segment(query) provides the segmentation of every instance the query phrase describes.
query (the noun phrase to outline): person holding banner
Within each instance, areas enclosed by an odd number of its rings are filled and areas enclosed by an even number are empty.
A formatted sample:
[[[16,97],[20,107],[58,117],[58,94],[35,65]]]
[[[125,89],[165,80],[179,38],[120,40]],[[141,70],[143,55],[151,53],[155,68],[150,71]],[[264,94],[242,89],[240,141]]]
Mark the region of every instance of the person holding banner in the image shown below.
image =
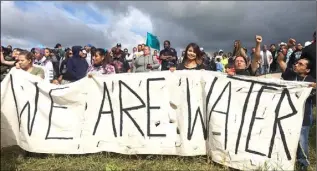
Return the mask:
[[[262,36],[256,35],[256,43],[255,52],[253,55],[251,63],[248,67],[247,63],[248,64],[247,58],[245,56],[241,55],[235,57],[233,63],[234,61],[234,68],[230,70],[228,70],[228,75],[238,75],[255,76],[257,73],[257,71],[259,67],[258,63],[261,59],[261,56],[260,51],[261,51],[260,47],[262,40]],[[238,52],[237,54],[239,54]]]
[[[196,43],[191,43],[186,47],[184,56],[182,62],[183,63],[178,64],[178,65],[176,69],[179,70],[209,70],[208,66],[203,63],[203,57],[201,51],[199,47]],[[170,70],[170,71],[174,71],[175,69],[176,68],[171,67]]]
[[[33,61],[34,57],[32,53],[27,51],[21,51],[18,58],[18,62],[19,68],[20,68],[25,71],[28,72],[33,75],[41,77],[43,80],[45,77],[44,70],[42,68],[33,66]]]
[[[96,52],[92,59],[93,65],[90,66],[87,71],[88,77],[90,77],[94,74],[100,75],[109,74],[115,74],[115,68],[114,66],[110,64],[111,58],[109,54],[108,56],[105,50],[101,48],[97,48]]]
[[[282,71],[282,78],[285,80],[304,82],[310,82],[315,83],[316,81],[310,74],[313,65],[311,61],[307,58],[302,58],[296,62],[293,68],[288,68],[287,66],[287,62],[285,62],[285,57],[287,54],[287,48],[285,45],[278,54],[277,61]],[[312,111],[312,96],[310,96],[306,101],[303,121],[301,131],[298,150],[297,151],[297,157],[301,170],[306,170],[309,165],[308,155],[309,155],[308,151],[308,147],[309,141],[308,142],[310,128],[312,124],[313,120]],[[316,87],[316,85],[312,84],[309,86]]]

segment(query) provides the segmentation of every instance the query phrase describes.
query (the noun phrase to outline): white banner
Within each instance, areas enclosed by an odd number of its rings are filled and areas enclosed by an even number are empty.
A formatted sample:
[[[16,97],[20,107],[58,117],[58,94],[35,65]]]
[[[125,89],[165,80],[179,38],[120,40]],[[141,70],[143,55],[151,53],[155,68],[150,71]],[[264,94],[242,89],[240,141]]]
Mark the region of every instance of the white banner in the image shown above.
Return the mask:
[[[197,155],[208,155],[216,162],[234,168],[246,170],[258,168],[292,170],[294,166],[297,147],[303,118],[304,104],[311,91],[304,83],[286,82],[281,80],[245,77],[228,77],[220,73],[205,71],[195,71],[157,72],[134,74],[117,74],[83,79],[74,83],[66,85],[58,85],[49,84],[23,71],[14,69],[8,75],[1,84],[1,146],[18,145],[27,151],[39,153],[82,154],[104,151],[126,154],[154,154],[192,156]]]

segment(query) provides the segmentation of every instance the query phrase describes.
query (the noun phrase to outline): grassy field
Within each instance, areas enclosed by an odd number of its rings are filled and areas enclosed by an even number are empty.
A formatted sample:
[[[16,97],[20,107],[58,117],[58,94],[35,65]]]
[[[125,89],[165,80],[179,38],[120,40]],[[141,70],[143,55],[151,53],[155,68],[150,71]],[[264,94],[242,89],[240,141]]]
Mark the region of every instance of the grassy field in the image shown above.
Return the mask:
[[[86,155],[66,155],[43,157],[33,157],[25,158],[20,155],[21,151],[20,147],[11,147],[9,148],[1,149],[1,170],[22,170],[26,171],[33,170],[88,170],[138,170],[229,170],[228,168],[212,163],[207,163],[207,160],[205,156],[188,157],[168,156],[152,156],[154,155],[131,156],[109,153],[101,153]],[[310,159],[311,165],[309,169],[310,171],[316,170],[316,109],[314,109],[314,124],[310,133]]]

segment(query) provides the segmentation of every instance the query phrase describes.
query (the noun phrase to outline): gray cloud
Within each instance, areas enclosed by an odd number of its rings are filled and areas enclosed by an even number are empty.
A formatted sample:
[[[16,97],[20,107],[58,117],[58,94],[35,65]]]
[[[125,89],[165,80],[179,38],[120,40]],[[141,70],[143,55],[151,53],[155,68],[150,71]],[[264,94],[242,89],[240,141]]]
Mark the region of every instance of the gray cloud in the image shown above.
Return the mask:
[[[154,33],[158,35],[162,41],[166,39],[170,40],[174,46],[182,48],[190,42],[196,42],[205,49],[214,50],[221,48],[231,51],[234,40],[242,40],[244,46],[249,47],[254,46],[254,38],[256,34],[262,35],[265,44],[276,43],[282,41],[286,41],[291,37],[295,38],[298,42],[304,42],[312,39],[312,33],[316,27],[316,1],[280,1],[276,2],[272,1],[268,2],[254,1],[236,2],[222,2],[218,1],[202,2],[174,2],[164,1],[162,2],[122,2],[110,5],[117,8],[113,10],[120,12],[124,12],[125,7],[129,5],[133,6],[145,13],[149,14],[154,25]],[[108,3],[106,3],[96,2],[101,9]]]
[[[164,1],[156,2],[110,1],[108,2],[71,2],[74,3],[92,3],[100,10],[111,10],[116,15],[128,14],[129,10],[129,6],[135,7],[150,17],[153,25],[153,33],[159,36],[162,45],[164,40],[170,40],[174,48],[184,48],[189,42],[196,42],[201,46],[210,51],[221,49],[228,51],[232,50],[233,40],[241,40],[244,46],[249,48],[254,46],[254,38],[256,34],[262,35],[265,44],[276,43],[282,41],[286,41],[291,37],[302,43],[312,39],[312,33],[316,28],[316,1],[280,1],[276,2],[272,1],[268,2],[255,1],[233,2],[208,1],[196,2],[174,2]],[[67,35],[62,40],[54,40],[55,35],[50,35],[45,31],[39,33],[37,27],[41,27],[45,30],[50,30],[51,25],[47,26],[31,21],[35,18],[25,18],[30,23],[36,27],[24,28],[28,33],[27,38],[36,38],[48,43],[57,41],[69,43],[66,39],[73,40],[74,44],[83,44],[90,40],[99,45],[108,46],[108,40],[100,39],[100,35],[105,33],[98,31],[87,34],[87,32],[91,31],[89,27],[79,23],[70,23],[68,20],[60,18],[63,22],[62,26],[54,26],[57,27],[64,27],[65,29],[56,28],[59,34]],[[21,21],[10,17],[8,20],[13,20],[13,24],[8,24],[9,21],[1,21],[2,28],[4,27],[3,22],[10,31],[3,33],[18,36],[27,36],[14,29]],[[55,22],[49,18],[47,22]],[[81,30],[75,30],[76,27]]]
[[[11,37],[23,39],[28,40],[32,42],[37,42],[45,45],[51,47],[55,46],[56,42],[66,46],[79,45],[84,45],[90,43],[95,45],[99,45],[100,47],[109,46],[109,41],[100,37],[104,37],[104,33],[101,31],[92,29],[82,22],[68,19],[63,16],[57,11],[50,11],[51,13],[49,18],[43,18],[40,14],[44,11],[39,10],[39,14],[35,15],[26,14],[17,10],[10,8],[3,8],[1,14],[1,37]]]

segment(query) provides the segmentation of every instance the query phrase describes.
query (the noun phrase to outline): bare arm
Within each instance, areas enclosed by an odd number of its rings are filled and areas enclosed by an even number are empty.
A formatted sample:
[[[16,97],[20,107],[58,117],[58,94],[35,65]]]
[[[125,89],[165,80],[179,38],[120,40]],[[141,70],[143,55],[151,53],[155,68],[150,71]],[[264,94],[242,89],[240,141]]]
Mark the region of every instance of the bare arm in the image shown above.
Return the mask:
[[[153,59],[153,56],[152,58],[153,62],[152,69],[158,69],[160,65],[157,60],[158,59]]]
[[[241,56],[246,57],[247,56],[245,51],[242,47],[240,50],[240,52]]]
[[[255,52],[251,62],[251,68],[253,73],[255,73],[258,68],[258,61],[260,61],[261,57],[260,52],[261,50],[260,45],[261,47],[262,37],[257,35],[256,36],[256,43]]]
[[[13,66],[15,65],[15,61],[6,61],[4,58],[3,53],[1,53],[1,58],[0,56],[1,63],[6,65]]]
[[[277,61],[283,73],[284,73],[287,67],[287,63],[285,62],[284,61],[285,56],[283,56],[285,55],[281,52],[278,53]]]
[[[160,57],[158,57],[162,60],[165,60],[171,57],[172,56],[168,56],[160,55]]]

